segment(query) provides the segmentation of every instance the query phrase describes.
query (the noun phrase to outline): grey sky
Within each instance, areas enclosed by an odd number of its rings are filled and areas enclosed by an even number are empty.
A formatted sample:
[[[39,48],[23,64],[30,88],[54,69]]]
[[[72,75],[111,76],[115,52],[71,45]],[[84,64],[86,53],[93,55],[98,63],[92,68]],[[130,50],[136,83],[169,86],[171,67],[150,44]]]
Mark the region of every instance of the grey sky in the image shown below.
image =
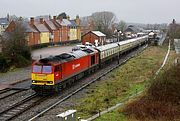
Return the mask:
[[[52,14],[51,15],[53,16],[58,14],[62,12],[66,12],[70,17],[74,18],[77,14],[81,16],[86,16],[90,15],[94,12],[105,11],[110,11],[116,14],[116,15],[119,20],[123,20],[127,22],[148,23],[167,23],[171,22],[174,17],[177,21],[180,21],[180,0],[0,0],[0,17],[6,16],[7,12],[11,15],[23,16],[27,17]]]

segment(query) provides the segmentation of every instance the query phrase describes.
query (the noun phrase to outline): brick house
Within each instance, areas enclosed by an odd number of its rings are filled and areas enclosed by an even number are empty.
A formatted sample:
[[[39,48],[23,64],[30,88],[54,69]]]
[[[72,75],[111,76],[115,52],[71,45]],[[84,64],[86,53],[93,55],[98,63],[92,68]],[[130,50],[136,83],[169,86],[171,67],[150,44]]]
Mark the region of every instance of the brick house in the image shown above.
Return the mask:
[[[99,46],[100,45],[104,45],[106,40],[106,35],[99,31],[89,31],[89,32],[83,35],[82,38],[82,44],[86,44],[84,43],[88,42],[94,45],[96,40]]]
[[[40,33],[35,29],[30,26],[28,22],[23,22],[23,25],[25,29],[26,35],[27,33],[27,39],[26,37],[29,46],[37,45],[40,40]]]
[[[61,16],[58,20],[56,20],[56,25],[59,29],[60,35],[60,41],[63,42],[68,41],[70,37],[69,36],[69,30],[70,32],[69,23],[67,20],[68,19],[63,19]],[[55,21],[54,19],[56,18],[54,18],[53,21]]]
[[[38,44],[49,43],[50,41],[49,42],[50,38],[50,33],[48,29],[44,24],[44,19],[42,18],[39,19],[39,21],[34,21],[34,18],[31,18],[30,23],[31,27],[35,28],[40,34],[40,42],[39,40]]]
[[[9,24],[9,19],[7,18],[0,18],[0,35],[2,35],[2,34],[8,26]]]
[[[79,15],[78,17],[77,15],[75,20],[69,20],[69,16],[67,19],[63,19],[61,16],[59,19],[56,19],[56,16],[53,16],[53,19],[45,20],[42,18],[35,20],[34,17],[31,17],[29,21],[22,21],[23,25],[25,28],[27,35],[27,41],[29,46],[31,46],[39,44],[54,42],[54,43],[71,41],[76,40],[81,40],[81,29]],[[6,30],[6,32],[12,32],[16,26],[16,25],[15,21],[12,21],[9,25]]]
[[[28,45],[30,46],[38,44],[38,42],[40,39],[40,33],[35,29],[30,26],[29,23],[24,21],[23,23],[22,21],[22,26],[24,27],[25,31],[25,32],[27,35],[26,39],[27,38]],[[11,32],[15,29],[16,25],[16,22],[12,21],[11,22],[7,28],[6,28],[5,32]]]
[[[56,43],[59,42],[60,38],[60,30],[59,32],[58,27],[56,27],[53,21],[54,20],[45,20],[44,23],[45,26],[49,29],[50,33],[50,42]]]

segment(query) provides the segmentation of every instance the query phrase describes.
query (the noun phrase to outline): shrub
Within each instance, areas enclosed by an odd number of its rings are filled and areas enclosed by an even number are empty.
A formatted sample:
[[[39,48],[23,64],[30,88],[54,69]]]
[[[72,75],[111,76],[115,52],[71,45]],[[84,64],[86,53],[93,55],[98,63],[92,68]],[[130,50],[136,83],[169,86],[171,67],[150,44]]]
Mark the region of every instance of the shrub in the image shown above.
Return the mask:
[[[19,68],[24,67],[28,67],[26,66],[30,65],[31,61],[26,59],[26,58],[21,55],[17,55],[15,58],[17,59],[14,59],[13,65],[15,65],[15,67]]]
[[[6,72],[8,69],[9,68],[8,59],[1,54],[0,55],[0,72]]]
[[[153,81],[148,90],[146,95],[142,97],[138,100],[129,104],[123,109],[123,113],[131,117],[133,117],[139,120],[152,119],[158,119],[159,121],[159,118],[165,120],[173,120],[179,117],[180,115],[180,102],[179,104],[180,98],[180,92],[179,94],[180,86],[180,76],[179,72],[180,68],[180,64],[175,67],[173,67],[165,72],[160,76]]]

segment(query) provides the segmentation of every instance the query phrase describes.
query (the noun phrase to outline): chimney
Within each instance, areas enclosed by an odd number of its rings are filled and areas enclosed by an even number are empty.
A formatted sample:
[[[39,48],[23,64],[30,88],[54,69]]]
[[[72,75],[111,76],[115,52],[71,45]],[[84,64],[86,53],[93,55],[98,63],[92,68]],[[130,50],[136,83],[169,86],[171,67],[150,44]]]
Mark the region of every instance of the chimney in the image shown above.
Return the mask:
[[[70,20],[70,16],[68,14],[67,19]]]
[[[43,24],[44,22],[43,18],[40,18],[40,23]]]
[[[30,20],[30,24],[31,26],[34,25],[34,17],[31,17]]]
[[[77,15],[75,20],[78,27],[79,25],[80,27],[80,20],[79,15]]]
[[[7,14],[7,21],[10,22],[10,16],[11,15]]]
[[[53,20],[55,23],[56,19],[56,16],[53,16]]]

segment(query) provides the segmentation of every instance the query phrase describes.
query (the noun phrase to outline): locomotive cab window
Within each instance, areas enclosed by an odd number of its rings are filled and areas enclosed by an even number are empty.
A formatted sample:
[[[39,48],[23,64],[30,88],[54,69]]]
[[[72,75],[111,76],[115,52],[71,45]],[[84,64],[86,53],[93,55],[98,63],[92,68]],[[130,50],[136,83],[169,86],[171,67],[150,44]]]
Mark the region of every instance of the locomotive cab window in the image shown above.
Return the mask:
[[[43,66],[35,65],[33,67],[33,72],[36,73],[41,73],[42,67]]]
[[[52,66],[43,66],[42,73],[52,73]]]

